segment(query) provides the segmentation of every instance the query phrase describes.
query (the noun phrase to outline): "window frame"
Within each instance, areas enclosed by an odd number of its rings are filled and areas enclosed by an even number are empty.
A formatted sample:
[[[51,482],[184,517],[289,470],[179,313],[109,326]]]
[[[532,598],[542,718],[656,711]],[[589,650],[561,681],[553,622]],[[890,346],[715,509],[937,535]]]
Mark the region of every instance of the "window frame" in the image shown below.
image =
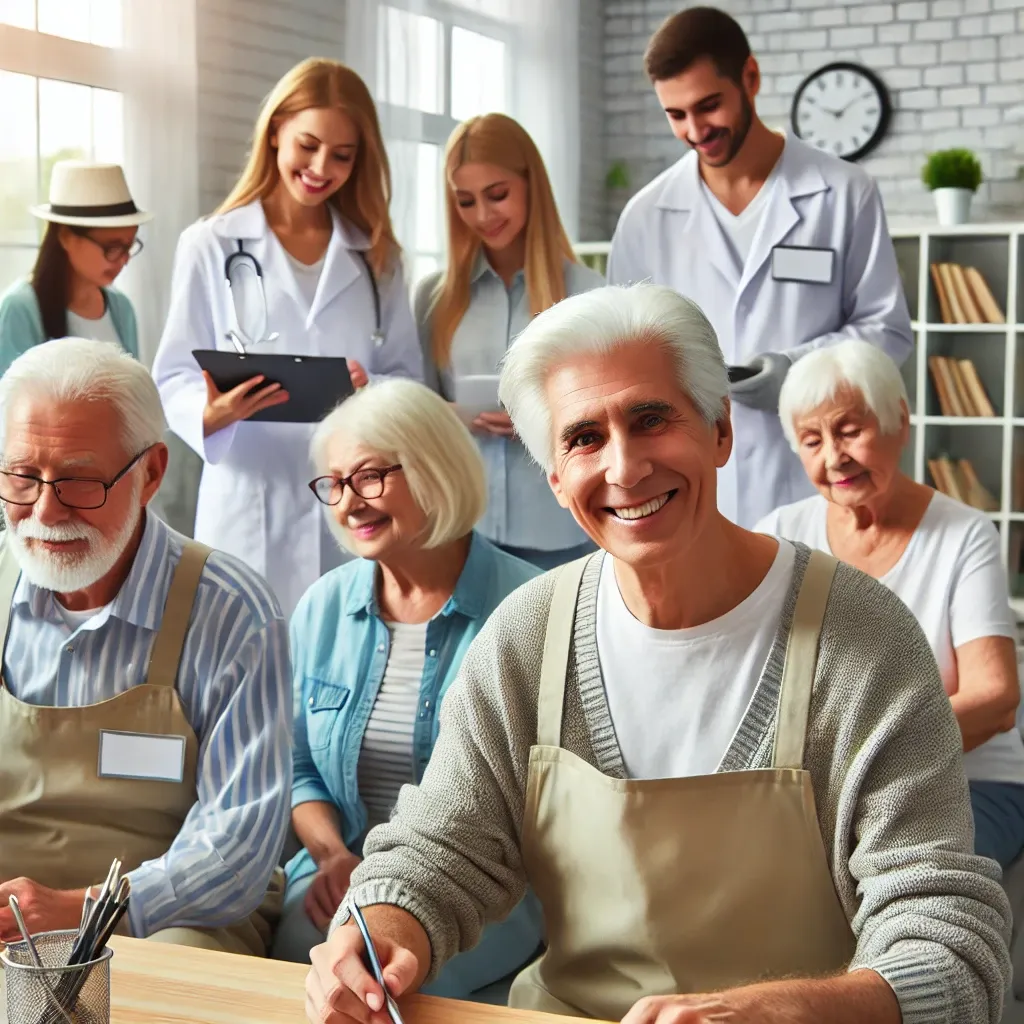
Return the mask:
[[[124,77],[125,73],[123,49],[49,34],[40,30],[0,23],[0,71],[31,77],[36,80],[35,98],[36,142],[36,192],[39,202],[45,202],[40,177],[43,164],[39,150],[40,138],[39,80],[50,80],[118,93],[124,96]],[[0,251],[37,251],[38,243],[0,241]],[[38,25],[38,5],[35,12]]]
[[[501,41],[505,48],[505,92],[507,100],[513,96],[514,69],[519,47],[518,32],[514,25],[496,16],[484,14],[444,0],[385,0],[386,6],[438,21],[442,27],[443,113],[431,113],[381,99],[376,101],[383,120],[389,127],[388,138],[401,143],[422,143],[435,146],[442,152],[451,134],[460,122],[452,116],[452,33],[456,27]],[[430,251],[409,247],[405,252],[410,265],[421,259],[433,260],[438,266],[443,264],[445,252],[443,207],[440,212],[440,229],[441,251]]]

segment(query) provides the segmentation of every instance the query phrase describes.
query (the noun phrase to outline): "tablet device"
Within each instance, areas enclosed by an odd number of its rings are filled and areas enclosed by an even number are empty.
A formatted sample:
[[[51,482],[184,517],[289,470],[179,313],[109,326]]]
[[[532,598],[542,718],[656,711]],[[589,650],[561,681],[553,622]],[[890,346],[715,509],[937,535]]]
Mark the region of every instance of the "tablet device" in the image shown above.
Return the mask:
[[[260,388],[270,383],[279,383],[290,396],[287,402],[261,410],[249,418],[249,422],[276,422],[309,423],[319,422],[340,402],[354,393],[346,358],[279,354],[240,353],[201,348],[192,353],[200,367],[210,374],[219,390],[227,391],[260,374],[266,378]]]
[[[471,420],[482,413],[503,411],[498,396],[498,384],[500,379],[498,375],[468,375],[454,378],[454,402],[464,417]]]
[[[743,366],[728,366],[728,379],[729,383],[735,383],[746,380],[756,375],[761,371]]]

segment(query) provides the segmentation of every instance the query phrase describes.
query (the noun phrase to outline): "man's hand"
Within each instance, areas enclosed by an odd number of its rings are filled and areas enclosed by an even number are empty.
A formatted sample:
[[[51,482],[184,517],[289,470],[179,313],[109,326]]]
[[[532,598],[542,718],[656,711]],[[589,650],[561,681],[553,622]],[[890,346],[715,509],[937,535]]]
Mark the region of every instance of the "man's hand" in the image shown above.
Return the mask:
[[[21,935],[9,906],[9,898],[12,894],[16,896],[30,935],[48,931],[77,929],[80,923],[85,890],[58,890],[47,888],[27,878],[18,878],[0,885],[0,942],[9,943],[21,940]]]
[[[881,976],[870,970],[863,969],[833,978],[771,982],[750,985],[715,994],[670,995],[644,998],[637,1002],[623,1019],[622,1024],[778,1024],[782,1021],[793,1024],[900,1024],[901,1011],[893,991]]]
[[[345,925],[337,928],[325,944],[312,948],[310,955],[312,965],[306,981],[306,1015],[311,1024],[390,1024],[382,989],[365,967],[363,956],[365,947],[360,933],[354,922],[350,921]],[[392,907],[370,907],[365,914],[381,964],[385,984],[392,997],[397,998],[411,989],[425,976],[430,957],[429,941],[422,928],[411,915]],[[403,941],[394,936],[407,931],[409,938]]]
[[[304,906],[307,915],[313,923],[321,932],[325,932],[347,893],[351,874],[362,859],[346,849],[342,849],[321,862],[316,876],[305,897]]]

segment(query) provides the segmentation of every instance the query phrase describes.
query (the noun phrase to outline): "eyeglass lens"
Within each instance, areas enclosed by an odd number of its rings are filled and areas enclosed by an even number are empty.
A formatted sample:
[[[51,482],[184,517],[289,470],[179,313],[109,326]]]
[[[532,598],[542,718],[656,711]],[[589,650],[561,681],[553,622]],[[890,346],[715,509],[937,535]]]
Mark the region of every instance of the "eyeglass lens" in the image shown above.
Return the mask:
[[[53,483],[56,494],[61,503],[68,507],[82,509],[100,508],[105,502],[107,489],[101,481],[81,479],[77,480],[71,479]],[[0,474],[0,498],[13,504],[29,505],[35,503],[39,498],[44,484],[39,480],[15,475]]]
[[[353,490],[358,496],[368,499],[378,498],[383,494],[384,486],[384,478],[380,471],[373,469],[367,469],[358,472],[348,481]],[[325,504],[334,505],[340,503],[344,486],[341,481],[333,477],[322,477],[316,483],[316,494],[319,500]]]

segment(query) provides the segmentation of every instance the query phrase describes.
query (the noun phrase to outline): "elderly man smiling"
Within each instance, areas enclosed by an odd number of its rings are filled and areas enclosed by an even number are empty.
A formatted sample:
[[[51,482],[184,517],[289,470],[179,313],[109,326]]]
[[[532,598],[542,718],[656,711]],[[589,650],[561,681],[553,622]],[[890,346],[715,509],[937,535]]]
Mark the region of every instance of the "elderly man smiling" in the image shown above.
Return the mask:
[[[290,792],[290,676],[286,626],[268,586],[240,562],[187,541],[146,510],[168,465],[159,395],[146,369],[108,343],[66,338],[33,348],[15,361],[0,380],[1,497],[8,526],[0,550],[0,635],[5,636],[0,706],[0,942],[17,935],[6,897],[16,893],[32,932],[78,927],[85,887],[103,881],[113,857],[120,858],[132,884],[129,927],[135,936],[263,955],[269,936],[269,898],[262,904],[283,843]]]
[[[512,986],[513,1006],[639,1023],[882,1024],[999,1020],[1008,973],[1009,912],[994,863],[974,855],[958,729],[923,632],[901,602],[870,578],[802,545],[750,533],[717,512],[716,475],[732,449],[727,374],[713,330],[697,306],[666,288],[604,288],[565,301],[537,317],[509,350],[500,393],[520,436],[547,470],[557,497],[604,551],[540,577],[507,597],[474,642],[442,708],[439,738],[420,786],[404,788],[392,820],[371,832],[328,943],[313,950],[306,1009],[316,1022],[381,1021],[381,991],[363,967],[361,935],[348,919],[350,901],[365,912],[394,994],[416,986],[517,904],[529,882],[543,906],[549,948]]]

